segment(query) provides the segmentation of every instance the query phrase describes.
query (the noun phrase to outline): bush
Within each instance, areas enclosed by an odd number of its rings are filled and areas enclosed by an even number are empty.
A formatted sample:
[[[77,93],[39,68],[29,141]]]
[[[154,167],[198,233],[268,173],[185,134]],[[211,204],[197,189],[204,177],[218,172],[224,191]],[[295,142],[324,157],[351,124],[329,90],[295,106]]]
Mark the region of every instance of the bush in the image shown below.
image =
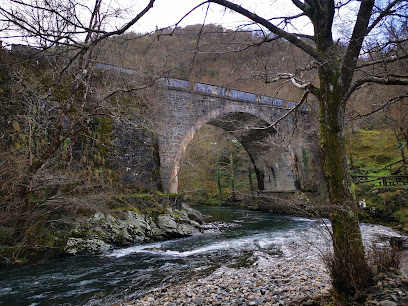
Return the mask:
[[[401,265],[401,253],[397,248],[393,248],[379,247],[374,244],[367,250],[367,255],[370,266],[374,266],[374,265],[378,266],[379,270],[388,271],[392,268],[399,269]]]
[[[369,283],[370,273],[367,263],[360,260],[358,255],[349,257],[356,260],[345,265],[343,260],[336,258],[332,251],[330,253],[323,255],[323,260],[330,274],[334,292],[333,290],[334,297],[341,305],[343,301],[345,304],[347,299],[353,296],[357,300],[361,298],[364,290]],[[343,280],[349,280],[346,282]],[[354,251],[350,248],[352,252]]]

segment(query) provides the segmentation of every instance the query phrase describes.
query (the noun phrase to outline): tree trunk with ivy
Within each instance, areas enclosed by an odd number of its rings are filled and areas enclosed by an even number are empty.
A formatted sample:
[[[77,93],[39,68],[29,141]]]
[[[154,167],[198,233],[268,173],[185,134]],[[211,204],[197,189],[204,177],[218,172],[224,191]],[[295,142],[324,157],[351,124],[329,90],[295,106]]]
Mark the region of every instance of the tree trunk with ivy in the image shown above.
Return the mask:
[[[235,171],[234,163],[233,146],[231,141],[230,144],[230,177],[231,195],[233,203],[235,200],[236,202],[235,185]]]
[[[336,50],[337,46],[333,42],[331,29],[334,15],[330,14],[323,14],[324,9],[334,12],[334,3],[327,1],[329,5],[312,7],[307,9],[307,14],[313,16],[321,16],[317,18],[312,18],[315,30],[316,52],[324,63],[318,70],[320,85],[314,92],[319,102],[319,119],[322,165],[327,184],[331,208],[330,219],[332,226],[333,257],[328,259],[329,266],[332,279],[334,295],[339,303],[346,301],[348,296],[358,294],[366,285],[369,279],[368,267],[365,258],[364,250],[358,217],[357,204],[351,191],[352,186],[346,150],[345,125],[345,113],[347,101],[344,97],[352,79],[354,69],[358,56],[355,50],[349,50],[343,59],[349,61],[347,67],[339,60]],[[367,27],[370,14],[368,9],[360,25],[362,32]],[[361,35],[355,42],[360,45],[363,39]],[[365,5],[370,5],[369,1],[365,1]]]
[[[222,199],[223,193],[222,193],[221,176],[220,158],[218,155],[217,160],[217,185],[219,193],[220,199]]]

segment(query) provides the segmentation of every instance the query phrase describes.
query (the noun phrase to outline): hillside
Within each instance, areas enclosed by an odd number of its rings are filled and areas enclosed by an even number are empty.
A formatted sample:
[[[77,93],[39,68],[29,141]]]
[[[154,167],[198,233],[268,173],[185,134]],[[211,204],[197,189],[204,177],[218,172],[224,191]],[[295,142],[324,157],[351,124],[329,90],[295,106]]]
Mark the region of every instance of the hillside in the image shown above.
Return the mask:
[[[304,69],[310,59],[302,54],[299,50],[283,40],[279,39],[270,44],[261,44],[265,37],[259,35],[254,32],[224,29],[220,26],[211,24],[203,26],[199,24],[161,30],[147,35],[134,33],[125,34],[108,40],[101,45],[97,54],[98,61],[141,71],[150,75],[175,77],[227,87],[295,101],[301,99],[302,91],[296,88],[286,79],[280,80],[277,76],[283,72],[309,80],[316,80],[316,74],[314,69]]]
[[[408,232],[408,182],[396,184],[392,181],[388,181],[388,185],[385,187],[381,180],[373,181],[377,177],[388,177],[392,174],[387,166],[401,160],[400,150],[394,134],[391,130],[359,130],[351,135],[351,143],[349,140],[349,148],[352,147],[352,154],[349,153],[349,161],[352,155],[353,165],[351,167],[351,174],[359,176],[367,175],[372,182],[359,184],[355,184],[356,196],[362,210],[362,217],[364,221],[384,223],[391,225],[404,232]],[[397,170],[401,163],[393,166],[392,171]],[[406,175],[406,172],[402,172],[398,175]]]
[[[352,174],[358,175],[361,174],[369,174],[381,176],[382,175],[389,175],[390,173],[383,168],[386,166],[401,159],[401,155],[400,155],[397,142],[391,130],[359,130],[358,132],[352,133],[348,143],[349,149],[349,158]]]

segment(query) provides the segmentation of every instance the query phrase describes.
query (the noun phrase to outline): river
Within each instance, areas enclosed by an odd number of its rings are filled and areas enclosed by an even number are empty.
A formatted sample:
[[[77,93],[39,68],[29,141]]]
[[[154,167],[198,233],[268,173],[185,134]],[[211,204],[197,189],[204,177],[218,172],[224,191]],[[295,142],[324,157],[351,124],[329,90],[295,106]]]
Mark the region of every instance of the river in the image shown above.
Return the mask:
[[[115,250],[107,254],[96,256],[82,256],[57,258],[38,265],[12,267],[0,270],[0,305],[92,305],[111,304],[120,300],[138,298],[148,291],[158,287],[185,281],[193,277],[204,277],[220,267],[241,267],[251,265],[263,254],[270,256],[293,258],[299,252],[316,253],[329,245],[324,237],[324,226],[319,222],[309,219],[221,206],[213,207],[196,207],[200,212],[212,216],[207,224],[205,233],[191,237],[135,246]],[[386,227],[370,225],[363,225],[363,231],[370,240],[375,236],[399,236],[397,233]]]

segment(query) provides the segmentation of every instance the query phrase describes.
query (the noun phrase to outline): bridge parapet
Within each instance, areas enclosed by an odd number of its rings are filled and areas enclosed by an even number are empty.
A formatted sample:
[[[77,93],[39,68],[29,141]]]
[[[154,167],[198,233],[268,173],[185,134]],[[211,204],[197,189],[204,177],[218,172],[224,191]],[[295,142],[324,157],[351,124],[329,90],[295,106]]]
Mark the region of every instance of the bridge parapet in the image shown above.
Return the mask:
[[[220,87],[215,85],[211,85],[198,82],[190,81],[174,78],[162,78],[159,80],[165,84],[166,86],[189,91],[194,91],[207,94],[224,97],[231,99],[235,99],[240,100],[269,105],[282,108],[291,109],[295,107],[298,103],[292,101],[280,99],[275,97],[266,96],[253,93]],[[300,110],[305,111],[310,111],[312,107],[305,105],[300,106]]]
[[[261,95],[249,92],[231,89],[226,88],[214,85],[174,78],[160,78],[159,82],[169,87],[190,91],[194,91],[206,94],[218,96],[255,103],[258,103],[272,106],[280,108],[291,109],[297,105],[297,102],[281,99],[274,97]],[[140,75],[143,74],[135,70],[102,63],[95,63],[95,68],[102,69],[112,70],[124,73],[136,74]],[[303,105],[300,108],[301,111],[309,111],[316,108],[311,106]]]

